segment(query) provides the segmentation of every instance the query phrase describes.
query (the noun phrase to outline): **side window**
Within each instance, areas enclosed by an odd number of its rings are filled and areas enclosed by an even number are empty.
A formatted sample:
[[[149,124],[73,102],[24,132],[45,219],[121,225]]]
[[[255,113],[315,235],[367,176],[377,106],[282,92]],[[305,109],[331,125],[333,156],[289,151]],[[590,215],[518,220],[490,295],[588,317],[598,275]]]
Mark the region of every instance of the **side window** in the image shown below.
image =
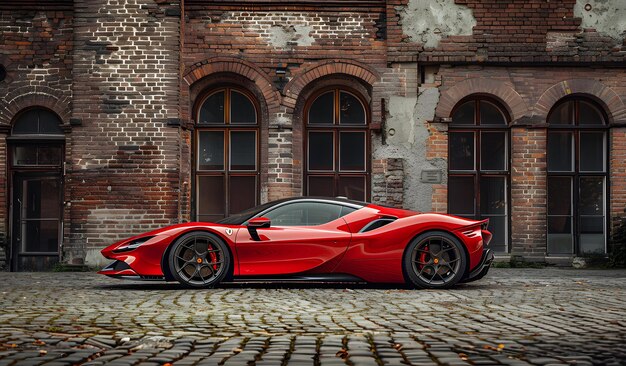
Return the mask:
[[[263,215],[271,220],[273,226],[312,226],[321,225],[337,219],[342,216],[342,207],[344,206],[318,202],[298,202],[284,205],[270,211]]]

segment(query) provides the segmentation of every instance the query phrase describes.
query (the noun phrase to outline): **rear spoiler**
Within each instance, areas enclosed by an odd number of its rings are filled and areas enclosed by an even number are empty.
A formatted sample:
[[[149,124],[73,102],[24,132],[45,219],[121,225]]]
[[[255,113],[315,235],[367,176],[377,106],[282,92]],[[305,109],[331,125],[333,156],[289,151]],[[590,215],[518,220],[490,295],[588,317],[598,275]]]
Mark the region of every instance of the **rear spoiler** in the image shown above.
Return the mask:
[[[489,225],[489,219],[482,219],[484,220],[477,221],[471,224],[461,227],[455,230],[464,230],[476,227],[476,226],[480,226],[481,230],[487,230],[487,229]]]

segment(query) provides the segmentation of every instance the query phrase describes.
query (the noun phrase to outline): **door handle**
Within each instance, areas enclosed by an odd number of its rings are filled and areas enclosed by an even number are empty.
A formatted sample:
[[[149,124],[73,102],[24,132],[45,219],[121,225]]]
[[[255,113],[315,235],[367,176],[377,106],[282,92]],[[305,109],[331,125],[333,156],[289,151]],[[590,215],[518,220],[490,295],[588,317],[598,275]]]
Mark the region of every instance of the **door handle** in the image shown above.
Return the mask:
[[[19,206],[18,213],[18,221],[21,228],[22,218],[22,209],[23,205],[21,199],[17,198],[16,200],[17,200]],[[18,229],[18,234],[16,238],[16,241],[19,242],[21,241],[21,229]]]

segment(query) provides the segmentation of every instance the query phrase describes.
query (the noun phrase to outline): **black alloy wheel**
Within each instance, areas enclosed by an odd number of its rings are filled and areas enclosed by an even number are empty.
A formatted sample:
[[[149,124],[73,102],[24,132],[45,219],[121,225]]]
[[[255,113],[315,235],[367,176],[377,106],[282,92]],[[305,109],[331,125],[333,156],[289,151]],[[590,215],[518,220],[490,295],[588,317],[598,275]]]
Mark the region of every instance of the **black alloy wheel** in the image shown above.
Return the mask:
[[[206,232],[192,232],[184,235],[177,239],[169,253],[168,263],[170,271],[174,278],[182,284],[189,287],[202,288],[210,288],[221,282],[230,270],[230,253],[226,245],[217,235]]]
[[[420,288],[450,288],[460,281],[464,275],[467,263],[467,256],[459,240],[451,234],[441,231],[435,231],[422,234],[413,239],[407,248],[403,261],[405,273],[412,284]]]

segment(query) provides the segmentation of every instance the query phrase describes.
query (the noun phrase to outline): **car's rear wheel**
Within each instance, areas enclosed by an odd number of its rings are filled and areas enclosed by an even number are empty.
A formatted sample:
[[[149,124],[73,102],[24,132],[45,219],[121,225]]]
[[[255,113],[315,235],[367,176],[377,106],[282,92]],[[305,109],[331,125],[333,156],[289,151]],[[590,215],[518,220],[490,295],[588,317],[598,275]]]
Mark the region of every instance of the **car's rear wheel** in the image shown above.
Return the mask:
[[[177,239],[169,253],[168,263],[170,271],[174,278],[182,284],[189,287],[204,288],[210,288],[221,282],[228,273],[230,269],[230,253],[224,242],[217,236],[211,233],[205,232],[192,232],[184,235]]]
[[[439,231],[435,231],[422,234],[413,239],[407,248],[403,261],[405,273],[412,284],[420,288],[447,288],[451,287],[460,281],[464,274],[467,263],[467,257],[461,243],[457,238],[447,232]]]

